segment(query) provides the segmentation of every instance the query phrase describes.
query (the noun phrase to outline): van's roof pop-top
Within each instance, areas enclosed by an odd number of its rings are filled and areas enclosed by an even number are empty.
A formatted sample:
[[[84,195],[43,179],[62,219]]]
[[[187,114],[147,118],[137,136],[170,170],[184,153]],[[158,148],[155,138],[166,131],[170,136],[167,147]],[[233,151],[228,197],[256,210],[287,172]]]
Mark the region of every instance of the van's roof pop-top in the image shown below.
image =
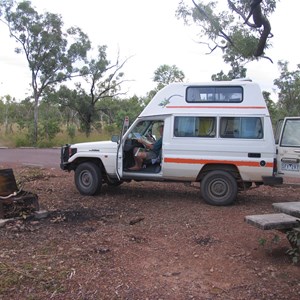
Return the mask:
[[[121,136],[111,141],[103,142],[84,143],[62,146],[61,168],[68,171],[75,170],[75,184],[80,193],[87,195],[93,195],[100,192],[102,183],[116,185],[133,180],[199,182],[201,195],[207,203],[215,205],[227,205],[232,203],[236,198],[239,191],[263,184],[282,184],[282,177],[277,176],[276,149],[272,125],[268,109],[258,84],[246,79],[229,81],[197,83],[173,83],[160,90],[153,98],[130,127],[126,117]],[[145,157],[147,152],[153,148],[154,143],[159,141],[161,148],[156,153],[155,159],[143,160],[143,167],[136,168],[139,157]],[[281,169],[299,171],[299,159],[293,157],[293,162],[289,162],[289,158],[282,157]],[[293,122],[289,128],[299,123]],[[280,175],[285,176],[283,170]],[[163,123],[163,132],[160,131]]]
[[[195,112],[211,114],[212,109],[217,114],[227,113],[240,115],[260,113],[261,114],[269,115],[269,113],[260,88],[257,84],[247,80],[235,80],[233,81],[221,81],[201,83],[173,83],[160,90],[150,102],[140,115],[140,117],[178,113],[193,113]]]

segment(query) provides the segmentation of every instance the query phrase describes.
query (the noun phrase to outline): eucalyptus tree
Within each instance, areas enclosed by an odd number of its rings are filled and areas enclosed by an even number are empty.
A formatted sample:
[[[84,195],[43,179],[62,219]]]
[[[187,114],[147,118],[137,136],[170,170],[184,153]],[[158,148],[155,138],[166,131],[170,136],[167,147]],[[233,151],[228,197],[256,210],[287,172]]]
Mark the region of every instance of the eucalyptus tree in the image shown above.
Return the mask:
[[[270,39],[272,36],[271,29],[271,25],[269,21],[269,16],[275,11],[278,0],[227,0],[227,10],[220,9],[220,2],[216,1],[200,1],[196,2],[192,0],[193,6],[189,7],[182,0],[177,11],[178,18],[183,18],[186,24],[195,24],[199,27],[200,42],[207,45],[210,53],[218,49],[222,50],[224,62],[230,63],[234,61],[249,61],[264,57],[270,60],[270,58],[266,56],[267,50],[270,46]]]
[[[181,82],[184,80],[185,76],[184,72],[182,71],[175,65],[170,66],[170,65],[165,64],[160,66],[155,70],[154,75],[153,81],[158,83],[157,89],[159,90],[165,86],[173,82]]]
[[[243,65],[236,61],[232,60],[230,63],[231,67],[231,71],[230,69],[227,74],[224,73],[222,69],[218,74],[213,74],[211,77],[213,81],[228,81],[239,78],[245,78],[246,76],[247,70]]]
[[[104,118],[106,119],[108,124],[115,124],[119,128],[121,128],[123,122],[126,115],[131,122],[136,119],[143,109],[144,108],[143,104],[142,99],[135,95],[129,98],[108,98],[103,100],[98,104],[97,108],[104,114]]]
[[[144,105],[147,105],[155,95],[158,91],[167,85],[174,82],[183,82],[185,78],[185,75],[183,71],[179,69],[176,65],[171,65],[163,64],[158,67],[154,72],[154,74],[153,81],[157,83],[157,85],[154,89],[150,90],[147,94],[143,99]]]
[[[118,53],[115,61],[112,63],[107,57],[107,46],[103,45],[104,46],[98,46],[98,51],[96,57],[93,57],[87,60],[87,64],[80,70],[86,85],[80,85],[81,94],[83,95],[85,90],[89,91],[84,93],[87,95],[83,99],[86,108],[84,117],[86,124],[86,134],[89,134],[94,117],[97,116],[99,111],[101,111],[101,106],[97,106],[96,104],[107,98],[115,98],[126,93],[121,91],[122,84],[126,81],[124,78],[124,73],[122,70],[128,59],[121,61]],[[83,86],[87,87],[83,91]]]
[[[276,85],[278,89],[278,106],[279,108],[285,116],[299,116],[300,112],[300,64],[298,64],[296,70],[290,71],[288,67],[288,62],[284,61],[279,61],[278,64],[280,71],[280,77],[274,80],[274,85]]]
[[[17,43],[16,53],[21,53],[25,55],[31,74],[31,78],[32,96],[34,100],[34,125],[33,142],[36,143],[38,138],[38,112],[39,102],[46,89],[69,79],[74,76],[79,75],[79,69],[73,66],[80,60],[84,60],[87,52],[90,48],[90,42],[87,35],[81,31],[79,27],[72,27],[64,31],[62,17],[59,15],[47,12],[43,14],[39,14],[32,5],[30,1],[15,2],[14,0],[0,0],[0,9],[2,13],[1,19],[8,27],[10,35]]]
[[[81,125],[81,129],[86,133],[87,137],[91,132],[93,123],[97,122],[104,114],[107,118],[108,122],[110,122],[113,114],[106,104],[108,99],[113,99],[125,93],[121,91],[122,84],[125,82],[122,70],[124,64],[129,60],[120,61],[119,54],[113,64],[107,57],[107,46],[98,46],[96,57],[87,58],[86,63],[81,69],[80,72],[82,78],[81,82],[76,82],[74,90],[62,85],[60,89],[56,94],[57,100],[64,110],[67,107],[76,113]],[[110,102],[110,108],[114,106],[112,102]],[[115,107],[116,111],[119,107],[118,105]]]

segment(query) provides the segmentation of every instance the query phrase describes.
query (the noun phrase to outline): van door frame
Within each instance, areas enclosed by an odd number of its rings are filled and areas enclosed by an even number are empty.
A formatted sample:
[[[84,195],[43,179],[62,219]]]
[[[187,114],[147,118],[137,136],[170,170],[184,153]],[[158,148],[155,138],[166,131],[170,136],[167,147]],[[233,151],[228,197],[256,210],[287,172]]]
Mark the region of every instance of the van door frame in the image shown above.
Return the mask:
[[[286,137],[285,132],[286,126],[288,122],[292,122],[294,120],[299,122],[299,131],[293,131],[293,135],[290,136],[292,141],[294,135],[297,139],[297,135],[300,131],[300,117],[287,117],[283,120],[280,120],[277,126],[275,134],[275,139],[277,154],[278,174],[284,177],[300,178],[300,137],[299,140],[299,145],[283,145],[283,139]],[[286,168],[290,168],[290,170],[286,169],[284,170],[282,169],[283,163]]]
[[[155,180],[156,178],[158,179],[162,179],[163,161],[163,145],[162,148],[162,155],[161,168],[162,166],[160,173],[146,173],[130,172],[126,172],[126,174],[124,174],[123,166],[124,148],[125,142],[128,137],[137,124],[143,122],[143,121],[158,122],[162,122],[165,124],[166,117],[164,116],[159,115],[157,116],[145,117],[141,118],[137,118],[124,135],[120,141],[120,143],[117,150],[117,158],[116,164],[117,176],[119,176],[119,180],[126,179],[151,179]],[[165,136],[166,129],[164,127],[164,136]],[[163,139],[163,144],[164,142],[164,138]]]

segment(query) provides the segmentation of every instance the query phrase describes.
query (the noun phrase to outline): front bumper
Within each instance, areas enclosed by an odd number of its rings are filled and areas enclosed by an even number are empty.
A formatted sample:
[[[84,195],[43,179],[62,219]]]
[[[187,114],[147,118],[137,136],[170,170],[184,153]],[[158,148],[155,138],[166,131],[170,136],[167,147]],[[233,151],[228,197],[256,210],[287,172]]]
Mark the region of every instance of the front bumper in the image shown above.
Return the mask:
[[[69,145],[64,145],[66,146],[62,146],[61,149],[60,164],[60,168],[63,170],[67,170],[67,164],[69,157]]]

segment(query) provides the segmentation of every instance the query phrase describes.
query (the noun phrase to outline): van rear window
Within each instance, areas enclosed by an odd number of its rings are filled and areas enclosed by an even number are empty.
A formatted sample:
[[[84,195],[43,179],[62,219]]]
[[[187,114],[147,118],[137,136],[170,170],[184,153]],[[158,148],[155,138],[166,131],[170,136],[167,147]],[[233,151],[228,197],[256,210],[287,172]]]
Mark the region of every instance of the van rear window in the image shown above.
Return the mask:
[[[203,102],[234,103],[238,103],[243,101],[243,90],[241,86],[189,86],[186,91],[186,101],[192,103]]]

